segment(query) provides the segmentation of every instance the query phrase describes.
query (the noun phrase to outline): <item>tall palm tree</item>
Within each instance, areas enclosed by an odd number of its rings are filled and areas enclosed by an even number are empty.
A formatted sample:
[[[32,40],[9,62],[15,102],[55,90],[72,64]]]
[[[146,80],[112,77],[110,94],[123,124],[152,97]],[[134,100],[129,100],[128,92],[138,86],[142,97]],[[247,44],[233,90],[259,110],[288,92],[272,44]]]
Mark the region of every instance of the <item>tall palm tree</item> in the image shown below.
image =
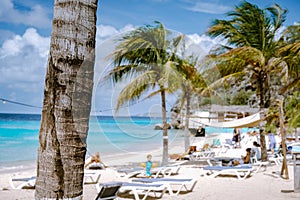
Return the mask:
[[[229,20],[215,20],[207,33],[212,37],[221,36],[225,38],[230,46],[223,49],[220,54],[212,55],[212,57],[222,76],[222,81],[224,81],[230,77],[245,75],[247,73],[251,78],[250,80],[259,100],[259,107],[263,110],[269,107],[270,103],[271,90],[270,83],[270,72],[277,70],[278,65],[282,68],[281,62],[277,57],[279,46],[278,41],[274,38],[280,27],[281,28],[286,16],[286,11],[276,4],[265,9],[261,9],[255,5],[245,1],[243,1],[239,6],[235,7],[234,11],[228,13]],[[262,146],[262,159],[267,161],[267,156],[265,140],[265,133],[263,127],[261,127],[260,136],[260,142]]]
[[[201,79],[201,75],[198,71],[196,67],[197,63],[197,59],[193,56],[189,56],[187,59],[177,58],[176,65],[176,69],[179,73],[179,77],[181,77],[181,80],[179,80],[181,83],[179,90],[182,92],[180,100],[180,113],[183,108],[185,104],[186,105],[185,107],[186,111],[185,116],[184,137],[185,151],[187,151],[190,146],[190,136],[189,125],[191,109],[191,104],[192,98],[200,89],[202,85],[203,88],[203,80]]]
[[[175,57],[175,54],[183,37],[182,35],[172,38],[170,32],[166,30],[162,23],[156,21],[154,26],[148,25],[136,29],[123,36],[120,40],[120,44],[116,47],[116,51],[112,55],[114,67],[107,75],[112,78],[114,82],[119,82],[127,78],[132,78],[133,80],[120,92],[117,102],[116,108],[117,112],[121,105],[129,101],[133,101],[140,98],[145,92],[152,91],[147,97],[151,97],[157,94],[161,95],[162,113],[163,135],[163,153],[162,164],[165,165],[168,161],[168,132],[166,112],[166,93],[176,91],[179,83],[177,80],[178,76],[173,61]]]
[[[35,199],[82,199],[83,189],[84,164],[86,151],[86,141],[91,104],[91,100],[93,84],[95,39],[96,31],[96,20],[97,0],[55,0],[51,39],[44,90],[44,98],[39,138],[36,187],[35,194]]]

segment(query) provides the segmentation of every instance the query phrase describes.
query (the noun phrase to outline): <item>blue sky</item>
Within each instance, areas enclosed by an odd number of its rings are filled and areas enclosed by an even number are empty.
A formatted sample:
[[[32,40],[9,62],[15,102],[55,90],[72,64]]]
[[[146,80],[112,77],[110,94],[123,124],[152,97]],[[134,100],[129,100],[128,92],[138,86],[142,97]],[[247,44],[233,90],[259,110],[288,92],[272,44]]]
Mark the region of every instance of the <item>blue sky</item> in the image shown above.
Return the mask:
[[[239,4],[241,0],[128,0],[99,0],[97,19],[97,59],[93,105],[93,111],[108,110],[100,114],[111,114],[110,110],[114,105],[118,92],[122,87],[113,88],[109,85],[102,85],[98,82],[106,69],[103,59],[112,49],[111,38],[125,31],[131,30],[135,27],[151,24],[156,20],[162,22],[166,28],[186,34],[194,42],[194,48],[202,49],[205,54],[211,47],[220,42],[218,39],[212,39],[206,36],[205,32],[213,19],[220,19],[226,16],[223,14],[233,9],[235,5]],[[0,98],[7,99],[40,107],[42,106],[44,80],[45,76],[50,39],[51,29],[51,23],[53,12],[53,0],[1,0],[0,7]],[[289,10],[285,24],[287,26],[299,21],[300,0],[249,0],[249,2],[256,4],[262,8],[276,3]],[[132,106],[122,112],[136,115],[159,110],[159,98],[154,98]],[[0,112],[27,113],[39,113],[40,109],[0,102]],[[173,95],[169,96],[168,108],[170,108],[176,97]]]

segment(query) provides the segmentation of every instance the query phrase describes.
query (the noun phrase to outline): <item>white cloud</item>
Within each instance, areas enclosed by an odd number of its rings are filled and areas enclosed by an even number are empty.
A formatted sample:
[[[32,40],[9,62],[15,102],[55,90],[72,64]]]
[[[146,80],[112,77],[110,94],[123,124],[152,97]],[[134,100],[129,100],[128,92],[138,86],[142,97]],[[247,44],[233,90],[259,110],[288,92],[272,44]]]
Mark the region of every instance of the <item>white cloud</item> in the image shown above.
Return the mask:
[[[218,3],[212,2],[197,2],[191,1],[189,2],[194,4],[186,9],[196,12],[199,12],[213,14],[223,14],[231,10],[232,8],[228,6],[222,5]]]
[[[43,88],[46,70],[47,58],[49,49],[50,37],[44,37],[40,35],[36,29],[28,28],[23,35],[16,35],[12,38],[4,41],[4,42],[0,48],[0,72],[1,76],[0,83],[0,96],[10,98],[9,94],[15,94],[14,99],[26,99],[30,96],[30,103],[34,102],[38,105],[42,100]],[[95,69],[95,82],[93,102],[93,110],[107,110],[114,108],[118,94],[126,83],[123,83],[114,87],[109,83],[106,85],[98,85],[100,80],[104,76],[108,69],[109,65],[108,55],[113,52],[116,44],[114,39],[120,34],[134,29],[134,26],[129,24],[119,29],[112,26],[104,25],[99,25],[97,32],[96,62]],[[201,55],[205,54],[215,45],[219,42],[217,39],[212,39],[205,35],[192,34],[187,36],[189,39],[188,47],[190,53],[195,52]],[[160,105],[160,97],[157,96],[152,99],[144,101],[130,108],[130,113],[146,113],[151,110],[154,105]],[[123,110],[120,114],[127,114]],[[172,105],[168,102],[168,106]],[[147,110],[144,108],[150,108]]]
[[[200,49],[204,51],[201,53],[205,54],[209,53],[210,50],[214,47],[220,44],[226,45],[226,41],[224,39],[223,41],[221,37],[212,38],[204,34],[200,35],[196,34],[191,34],[186,36],[192,40],[195,44],[199,45]]]
[[[36,29],[28,28],[23,35],[17,35],[10,39],[6,40],[3,44],[0,49],[0,70],[1,78],[0,83],[8,84],[10,88],[14,87],[21,88],[21,84],[17,84],[15,83],[30,82],[43,82],[45,72],[47,57],[49,49],[50,37],[43,37],[37,33]]]
[[[109,39],[119,34],[121,34],[132,30],[137,28],[130,24],[127,24],[127,25],[120,29],[119,30],[112,26],[108,25],[102,25],[102,24],[97,26],[97,31],[96,36],[97,44],[99,41],[99,43],[107,39]]]
[[[32,28],[28,28],[22,36],[18,35],[14,36],[13,39],[6,40],[3,44],[0,50],[0,58],[4,58],[8,56],[16,56],[19,54],[21,54],[26,47],[31,47],[37,52],[39,56],[44,58],[48,55],[50,39],[49,37],[43,37],[38,34],[36,29]]]
[[[12,0],[1,0],[0,15],[0,21],[8,23],[18,24],[22,24],[36,27],[41,28],[47,28],[51,27],[51,20],[49,16],[49,10],[40,6],[41,5],[36,5],[31,8],[27,8],[27,10],[20,10],[16,9],[14,5]]]

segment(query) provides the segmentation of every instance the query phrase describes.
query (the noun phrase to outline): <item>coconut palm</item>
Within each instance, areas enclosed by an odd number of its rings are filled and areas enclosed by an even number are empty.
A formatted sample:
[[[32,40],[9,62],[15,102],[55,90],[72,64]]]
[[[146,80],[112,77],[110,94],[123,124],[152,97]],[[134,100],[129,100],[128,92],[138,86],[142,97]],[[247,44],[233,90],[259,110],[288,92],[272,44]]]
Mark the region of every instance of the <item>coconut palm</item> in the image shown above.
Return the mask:
[[[272,88],[270,85],[271,73],[274,72],[281,71],[285,67],[282,63],[282,60],[277,57],[279,46],[275,38],[277,31],[281,28],[286,16],[286,11],[276,4],[265,9],[261,9],[249,2],[243,1],[239,6],[235,7],[234,11],[228,13],[229,20],[215,20],[207,33],[212,37],[220,36],[224,37],[231,46],[224,48],[216,54],[210,56],[211,59],[220,72],[221,78],[214,85],[225,83],[231,78],[245,76],[250,77],[250,81],[253,89],[254,89],[259,100],[259,107],[263,110],[269,107]],[[262,146],[262,160],[267,160],[266,146],[265,143],[265,132],[261,126],[260,137],[260,142]]]
[[[281,62],[286,66],[284,71],[285,75],[283,80],[279,81],[280,85],[277,87],[277,91],[281,91],[273,94],[277,94],[272,97],[273,104],[269,108],[269,113],[267,119],[269,122],[267,128],[275,130],[279,125],[282,139],[281,144],[285,147],[285,139],[287,126],[295,130],[295,128],[299,127],[299,112],[297,108],[299,107],[299,93],[292,91],[298,90],[300,81],[300,72],[298,67],[300,60],[300,47],[299,43],[300,39],[299,34],[294,33],[295,30],[299,30],[300,25],[294,25],[287,28],[284,32],[280,40],[280,44],[279,55],[281,59],[285,63]],[[286,160],[286,152],[283,147],[283,158],[281,174],[282,176],[285,171],[285,178],[289,179],[288,178],[288,170]]]
[[[37,170],[37,176],[35,189],[35,199],[82,199],[83,189],[84,164],[86,151],[86,141],[91,104],[91,100],[93,84],[94,60],[94,56],[96,28],[96,20],[97,0],[62,1],[54,0],[54,13],[50,47],[44,91],[44,98],[41,123],[39,135],[39,140]]]
[[[115,82],[119,82],[124,80],[127,78],[132,78],[131,82],[120,92],[117,102],[116,109],[117,112],[121,105],[129,101],[134,101],[140,98],[142,95],[151,90],[151,93],[146,97],[151,97],[157,94],[161,95],[162,113],[163,135],[163,152],[162,165],[167,164],[168,160],[168,133],[166,117],[166,93],[173,92],[177,90],[179,82],[177,81],[178,77],[178,73],[173,62],[175,58],[175,54],[182,39],[183,35],[172,37],[171,32],[166,30],[162,23],[156,21],[154,26],[148,25],[136,29],[121,37],[119,46],[117,45],[116,50],[112,55],[114,68],[107,74]]]
[[[282,46],[279,51],[280,55],[287,64],[288,66],[288,72],[289,80],[285,87],[282,88],[282,92],[285,92],[294,88],[299,88],[300,82],[300,70],[299,66],[300,60],[300,24],[290,26],[285,30],[283,35],[281,39],[282,43]]]
[[[185,109],[186,107],[185,120],[184,135],[185,139],[184,141],[185,147],[185,151],[189,150],[190,145],[190,141],[189,122],[190,118],[191,102],[193,95],[198,92],[199,89],[204,80],[201,79],[201,75],[198,72],[196,67],[197,63],[197,59],[192,56],[189,57],[185,59],[177,58],[176,65],[176,70],[178,71],[181,83],[179,90],[182,92],[181,97],[179,100],[180,102],[180,112],[181,112],[184,106],[184,104],[186,104]]]

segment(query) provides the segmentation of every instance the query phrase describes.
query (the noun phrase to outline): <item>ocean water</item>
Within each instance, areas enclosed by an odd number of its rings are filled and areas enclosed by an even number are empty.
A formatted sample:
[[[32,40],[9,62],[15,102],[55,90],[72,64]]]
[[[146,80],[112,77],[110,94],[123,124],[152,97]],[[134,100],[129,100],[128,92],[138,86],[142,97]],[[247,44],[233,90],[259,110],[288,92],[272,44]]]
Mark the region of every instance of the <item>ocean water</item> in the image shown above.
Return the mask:
[[[161,123],[161,118],[137,117],[121,117],[115,118],[112,116],[94,116],[90,118],[89,129],[87,140],[88,153],[92,154],[93,153],[99,151],[102,156],[117,154],[124,154],[134,152],[150,152],[156,149],[162,148],[162,130],[154,130],[155,124]],[[41,116],[32,114],[0,114],[0,171],[5,168],[15,167],[16,163],[33,164],[37,160],[38,137]],[[169,130],[169,145],[178,144],[178,143],[183,144],[183,130]],[[208,127],[206,127],[206,134],[221,133],[232,133],[232,129],[219,129]]]

